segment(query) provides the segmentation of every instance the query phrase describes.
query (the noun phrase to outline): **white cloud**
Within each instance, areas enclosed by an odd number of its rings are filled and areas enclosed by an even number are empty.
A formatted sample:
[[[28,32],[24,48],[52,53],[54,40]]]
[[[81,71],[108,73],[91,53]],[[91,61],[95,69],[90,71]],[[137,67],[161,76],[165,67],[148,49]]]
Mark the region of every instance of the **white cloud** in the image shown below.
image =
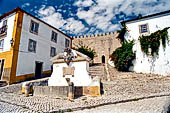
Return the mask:
[[[84,25],[83,25],[81,21],[76,20],[73,18],[68,18],[66,21],[67,23],[65,27],[65,29],[72,32],[73,33],[74,33],[78,34],[87,30],[87,27],[86,29]]]
[[[39,16],[48,16],[52,15],[55,11],[55,8],[52,6],[48,6],[50,7],[44,8],[47,6],[43,5],[39,10],[38,12]]]
[[[31,3],[24,3],[21,7],[23,8],[31,5],[29,4]]]
[[[78,0],[80,1],[76,1],[74,4],[75,6],[82,7],[88,7],[92,5],[93,3],[93,1],[91,0]]]
[[[66,22],[63,18],[61,14],[59,13],[53,13],[53,14],[45,16],[45,15],[42,17],[40,18],[51,25],[57,27],[55,28],[59,28],[63,26],[64,26],[64,25]]]
[[[77,13],[77,15],[79,19],[83,19],[85,20],[87,24],[92,25],[96,27],[96,29],[100,29],[105,32],[110,31],[114,31],[120,28],[118,22],[121,20],[117,20],[115,16],[117,13],[118,15],[122,12],[127,16],[135,15],[137,16],[139,14],[146,15],[170,9],[170,4],[169,6],[170,0],[95,0],[95,3],[90,3],[90,5],[93,5],[88,9],[90,10],[84,10],[84,7],[87,7],[82,5],[86,1],[82,0],[79,0],[75,2],[74,5],[79,7]],[[125,15],[121,15],[121,18],[125,17],[123,16]],[[93,2],[92,0],[89,1]],[[117,23],[117,24],[115,23],[116,21]],[[90,29],[89,33],[91,31]],[[114,23],[112,22],[115,21]]]
[[[50,6],[46,7],[44,4],[37,12],[41,19],[58,28],[60,28],[73,32],[74,34],[89,33],[106,32],[115,31],[121,28],[119,22],[123,20],[118,20],[117,17],[124,19],[128,17],[129,16],[136,15],[140,14],[145,15],[156,13],[162,11],[169,10],[170,8],[170,0],[77,0],[71,5],[78,7],[78,9],[76,13],[71,12],[73,7],[71,7],[69,3],[62,4],[58,6]],[[70,17],[65,19],[62,14],[62,13],[67,12]],[[63,7],[68,7],[68,10],[62,10],[62,6]],[[82,23],[82,20],[86,22],[87,24]],[[76,19],[74,18],[78,18],[78,20]]]
[[[79,34],[87,30],[87,28],[85,28],[85,27],[82,23],[81,21],[76,20],[73,18],[64,19],[61,13],[57,12],[54,7],[50,6],[46,8],[47,7],[43,6],[38,10],[38,15],[39,15],[41,19],[53,26],[59,29],[60,28],[64,29],[65,30],[70,31],[70,32],[75,34]]]

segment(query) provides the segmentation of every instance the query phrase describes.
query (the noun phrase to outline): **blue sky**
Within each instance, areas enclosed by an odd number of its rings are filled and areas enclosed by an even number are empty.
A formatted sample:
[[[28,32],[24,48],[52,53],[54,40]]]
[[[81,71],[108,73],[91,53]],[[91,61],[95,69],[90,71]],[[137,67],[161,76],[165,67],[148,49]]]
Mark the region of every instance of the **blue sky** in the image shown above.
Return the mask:
[[[170,10],[170,0],[0,0],[0,15],[13,9],[19,6],[21,8],[35,16],[41,19],[59,29],[67,34],[72,36],[77,35],[94,34],[110,32],[113,32],[119,29],[120,29],[120,21],[136,18],[139,14],[146,15],[157,13],[163,11]]]

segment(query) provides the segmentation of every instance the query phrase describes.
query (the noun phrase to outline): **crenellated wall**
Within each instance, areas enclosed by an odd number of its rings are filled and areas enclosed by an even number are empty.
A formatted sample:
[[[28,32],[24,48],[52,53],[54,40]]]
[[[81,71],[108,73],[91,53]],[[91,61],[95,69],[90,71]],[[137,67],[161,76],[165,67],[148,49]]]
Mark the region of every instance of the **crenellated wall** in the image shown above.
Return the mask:
[[[83,45],[85,45],[89,47],[89,48],[93,48],[97,54],[97,57],[94,58],[94,63],[102,63],[102,56],[105,57],[105,63],[107,63],[109,58],[109,55],[118,47],[120,47],[120,41],[117,39],[116,38],[118,34],[117,32],[107,32],[109,33],[97,34],[88,35],[76,36],[71,37],[73,38],[72,45],[73,48],[77,48],[78,45],[79,47],[79,43],[83,42]]]

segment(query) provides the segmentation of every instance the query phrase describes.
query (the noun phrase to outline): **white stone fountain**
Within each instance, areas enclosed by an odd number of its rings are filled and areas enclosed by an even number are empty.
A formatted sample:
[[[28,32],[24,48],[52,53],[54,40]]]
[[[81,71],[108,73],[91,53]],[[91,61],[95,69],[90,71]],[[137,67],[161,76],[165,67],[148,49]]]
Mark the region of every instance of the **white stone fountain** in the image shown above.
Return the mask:
[[[61,53],[51,59],[51,60],[53,63],[53,71],[51,77],[49,78],[48,85],[51,86],[68,86],[69,84],[69,82],[71,82],[75,85],[73,86],[89,86],[92,82],[91,76],[89,76],[89,63],[90,59],[85,55],[75,50],[69,49],[63,53]]]

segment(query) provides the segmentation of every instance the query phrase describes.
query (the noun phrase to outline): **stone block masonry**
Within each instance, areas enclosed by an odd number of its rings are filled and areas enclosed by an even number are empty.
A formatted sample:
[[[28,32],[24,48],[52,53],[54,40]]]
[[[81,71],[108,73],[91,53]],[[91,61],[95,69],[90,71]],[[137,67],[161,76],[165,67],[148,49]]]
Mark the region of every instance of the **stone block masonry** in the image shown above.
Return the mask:
[[[46,96],[56,98],[60,97],[67,98],[68,96],[68,86],[34,86],[33,89],[34,94],[32,95],[37,96]],[[93,97],[102,95],[100,93],[100,87],[96,86],[91,86],[81,87],[81,86],[79,87],[77,86],[73,88],[75,89],[74,92],[75,96],[80,97],[78,96],[89,95]]]
[[[107,63],[110,55],[115,49],[121,46],[120,41],[117,39],[115,38],[119,35],[118,34],[117,32],[109,32],[111,33],[91,35],[79,36],[75,36],[73,37],[72,46],[74,48],[78,48],[76,47],[80,45],[78,44],[82,42],[83,44],[84,45],[95,50],[97,57],[94,58],[94,63]]]
[[[66,86],[35,86],[33,87],[34,91],[34,96],[47,96],[55,98],[60,97],[67,97],[68,93],[68,87]]]

